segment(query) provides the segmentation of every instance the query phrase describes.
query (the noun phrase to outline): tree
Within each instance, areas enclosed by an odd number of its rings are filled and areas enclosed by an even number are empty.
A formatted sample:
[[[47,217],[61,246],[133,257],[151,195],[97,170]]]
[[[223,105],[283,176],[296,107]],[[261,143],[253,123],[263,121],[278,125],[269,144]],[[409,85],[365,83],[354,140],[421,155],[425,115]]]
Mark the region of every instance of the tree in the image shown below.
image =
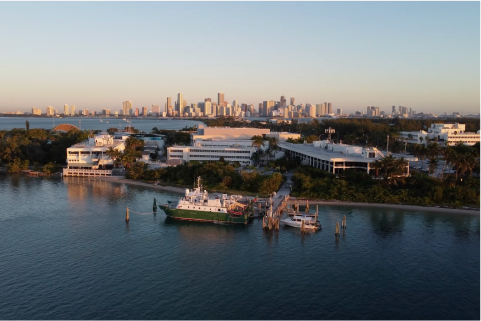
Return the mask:
[[[437,158],[433,157],[431,157],[428,162],[428,173],[430,174],[432,171],[433,175],[435,171],[438,163],[440,161]]]
[[[26,122],[26,128],[27,134],[28,134],[30,127],[29,121],[27,119]]]
[[[252,145],[250,146],[257,147],[255,148],[260,149],[263,145],[264,147],[264,141],[263,137],[259,135],[256,135],[252,137]]]
[[[118,168],[121,162],[122,154],[122,152],[118,150],[113,147],[109,147],[105,152],[104,154],[108,156],[113,160],[114,164],[115,167]]]

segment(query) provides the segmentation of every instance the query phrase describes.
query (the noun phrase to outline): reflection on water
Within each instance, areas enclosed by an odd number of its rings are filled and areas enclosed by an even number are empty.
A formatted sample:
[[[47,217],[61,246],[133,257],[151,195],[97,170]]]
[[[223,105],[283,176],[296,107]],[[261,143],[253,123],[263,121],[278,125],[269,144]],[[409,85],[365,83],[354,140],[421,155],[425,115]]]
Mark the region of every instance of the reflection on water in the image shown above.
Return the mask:
[[[299,229],[283,227],[278,231],[264,232],[261,220],[254,220],[247,225],[220,225],[167,219],[163,210],[151,215],[153,197],[160,203],[178,199],[178,195],[142,187],[85,178],[28,177],[19,175],[0,175],[0,233],[2,240],[0,251],[0,316],[5,319],[479,319],[479,282],[480,216],[342,206],[319,206],[319,220],[323,227],[321,231],[302,234]],[[346,214],[347,227],[337,239],[334,234],[336,222],[341,222]],[[124,222],[126,206],[131,210],[129,223]],[[288,308],[279,308],[279,301],[288,304]]]
[[[372,225],[374,232],[383,237],[391,236],[389,234],[397,234],[403,232],[404,222],[404,213],[396,211],[387,211],[383,209],[378,209],[380,210],[375,211],[374,210],[370,216],[370,221]]]

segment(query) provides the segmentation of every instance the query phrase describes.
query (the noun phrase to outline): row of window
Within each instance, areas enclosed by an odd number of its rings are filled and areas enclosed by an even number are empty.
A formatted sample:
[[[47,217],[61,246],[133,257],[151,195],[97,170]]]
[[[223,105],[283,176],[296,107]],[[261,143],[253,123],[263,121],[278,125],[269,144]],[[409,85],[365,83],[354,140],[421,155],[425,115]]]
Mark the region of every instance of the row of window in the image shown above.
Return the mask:
[[[218,159],[223,156],[215,155],[190,155],[190,158],[213,158]],[[226,160],[231,159],[250,159],[250,157],[248,156],[229,156],[231,157],[226,156],[225,158]],[[170,156],[173,157],[174,155]]]
[[[213,153],[237,153],[246,154],[250,154],[250,151],[246,151],[240,150],[242,151],[236,150],[231,150],[233,151],[225,150],[209,150],[195,149],[191,149],[190,152]]]

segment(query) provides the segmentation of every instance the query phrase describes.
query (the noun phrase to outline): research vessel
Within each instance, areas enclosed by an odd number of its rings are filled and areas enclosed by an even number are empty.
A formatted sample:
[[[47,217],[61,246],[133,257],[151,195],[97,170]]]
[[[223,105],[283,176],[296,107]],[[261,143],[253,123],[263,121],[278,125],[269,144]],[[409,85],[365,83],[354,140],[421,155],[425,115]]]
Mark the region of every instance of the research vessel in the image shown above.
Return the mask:
[[[193,221],[232,224],[247,224],[251,218],[252,208],[251,204],[242,201],[242,195],[232,195],[222,194],[211,198],[206,190],[202,190],[201,177],[198,177],[197,184],[193,190],[186,189],[185,196],[180,198],[177,202],[168,202],[168,204],[159,205],[159,208],[163,210],[167,216],[175,219]]]

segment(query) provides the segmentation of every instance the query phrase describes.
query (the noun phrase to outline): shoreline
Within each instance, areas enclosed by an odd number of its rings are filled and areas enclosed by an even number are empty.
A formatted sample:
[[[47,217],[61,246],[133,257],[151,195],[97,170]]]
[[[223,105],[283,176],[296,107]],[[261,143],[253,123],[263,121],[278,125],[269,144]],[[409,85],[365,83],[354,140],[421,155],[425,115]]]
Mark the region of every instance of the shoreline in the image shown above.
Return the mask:
[[[309,200],[309,205],[322,205],[345,206],[351,206],[388,208],[410,210],[420,210],[425,211],[458,214],[480,215],[480,210],[478,209],[473,210],[463,209],[432,207],[413,205],[409,205],[374,203],[363,203],[339,201],[331,201]],[[132,180],[117,176],[108,176],[106,177],[94,177],[96,179],[113,182],[122,183],[152,188],[154,189],[166,191],[178,194],[185,194],[185,189],[183,188],[172,186],[155,185],[139,181]],[[294,204],[294,200],[290,199],[287,204]],[[306,201],[302,200],[300,206]]]
[[[101,177],[93,177],[96,179],[113,182],[119,183],[123,183],[133,185],[141,186],[170,192],[180,194],[185,194],[185,189],[183,188],[172,186],[155,185],[139,181],[137,181],[118,176],[105,176]]]
[[[394,209],[417,210],[446,213],[457,214],[461,214],[480,215],[480,210],[478,209],[473,210],[467,209],[444,208],[440,207],[431,207],[415,205],[388,204],[380,203],[360,203],[356,202],[336,201],[329,201],[309,200],[309,205],[319,205],[350,206],[371,207],[390,208]],[[294,200],[290,199],[287,204],[294,204]],[[305,206],[305,202],[304,200],[298,205]]]

